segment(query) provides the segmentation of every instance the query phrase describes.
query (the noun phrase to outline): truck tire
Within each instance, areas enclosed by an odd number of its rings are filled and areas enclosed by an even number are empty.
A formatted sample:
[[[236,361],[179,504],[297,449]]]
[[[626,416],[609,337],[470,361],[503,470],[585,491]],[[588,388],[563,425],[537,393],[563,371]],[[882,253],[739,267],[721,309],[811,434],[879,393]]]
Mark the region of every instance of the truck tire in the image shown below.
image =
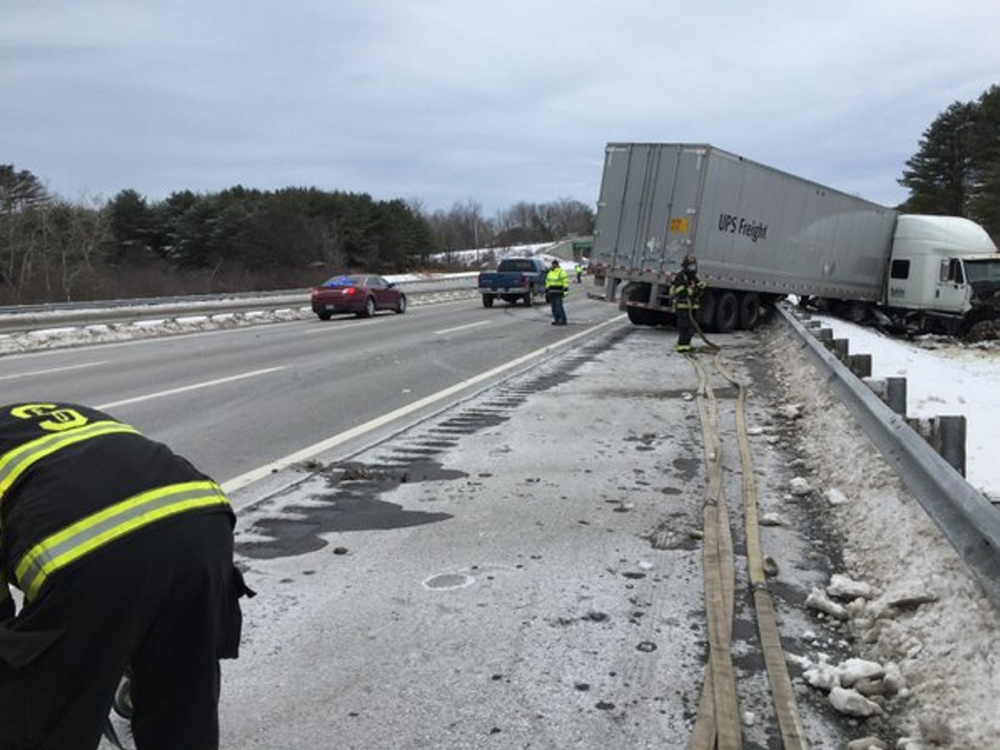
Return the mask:
[[[739,306],[738,329],[745,330],[751,331],[755,329],[760,317],[760,297],[755,293],[749,292],[741,295],[739,302]]]
[[[730,291],[724,291],[719,296],[715,319],[715,330],[720,333],[730,333],[736,326],[739,319],[739,303],[737,299],[736,294]]]
[[[718,305],[718,298],[715,292],[711,290],[706,290],[701,297],[697,317],[698,324],[703,330],[711,332],[715,330],[715,318]]]
[[[530,307],[533,303],[532,296],[532,292],[530,291],[524,295],[524,301],[525,305]]]
[[[652,313],[649,309],[633,307],[627,307],[627,314],[631,323],[635,325],[644,325],[648,326],[657,325]]]
[[[494,300],[494,296],[490,294],[482,294],[482,302],[484,307],[489,308],[493,306]]]

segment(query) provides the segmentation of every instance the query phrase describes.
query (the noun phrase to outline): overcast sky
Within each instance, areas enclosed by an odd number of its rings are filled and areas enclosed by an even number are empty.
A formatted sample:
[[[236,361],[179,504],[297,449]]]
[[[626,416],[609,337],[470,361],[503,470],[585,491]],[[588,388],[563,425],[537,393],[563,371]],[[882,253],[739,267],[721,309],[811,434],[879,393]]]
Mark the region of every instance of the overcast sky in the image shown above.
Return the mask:
[[[428,212],[475,200],[487,218],[519,201],[546,202],[568,198],[596,204],[605,144],[611,141],[704,142],[878,202],[894,204],[907,197],[897,181],[926,127],[954,101],[973,101],[1000,78],[1000,3],[996,0],[699,0],[490,0],[0,0],[0,162],[33,172],[55,193],[72,200],[107,198],[130,187],[155,202],[178,190],[215,191],[238,184],[263,189],[304,186],[371,194],[376,199],[418,200]]]

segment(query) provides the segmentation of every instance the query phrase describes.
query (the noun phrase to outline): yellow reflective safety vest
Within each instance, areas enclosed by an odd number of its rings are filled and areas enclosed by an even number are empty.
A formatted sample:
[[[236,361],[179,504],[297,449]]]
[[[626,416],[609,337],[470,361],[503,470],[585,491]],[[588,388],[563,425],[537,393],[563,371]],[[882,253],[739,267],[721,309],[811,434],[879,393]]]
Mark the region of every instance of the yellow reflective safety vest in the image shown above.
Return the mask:
[[[90,556],[123,539],[182,516],[198,513],[227,513],[234,525],[236,516],[220,487],[164,445],[143,437],[136,429],[94,409],[74,404],[38,402],[0,406],[0,570],[5,581],[23,590],[27,604],[36,599],[50,581]],[[0,615],[13,614],[6,584],[0,587]]]
[[[561,292],[565,293],[569,287],[568,277],[564,269],[560,267],[550,268],[546,275],[545,282],[545,289],[549,292]]]

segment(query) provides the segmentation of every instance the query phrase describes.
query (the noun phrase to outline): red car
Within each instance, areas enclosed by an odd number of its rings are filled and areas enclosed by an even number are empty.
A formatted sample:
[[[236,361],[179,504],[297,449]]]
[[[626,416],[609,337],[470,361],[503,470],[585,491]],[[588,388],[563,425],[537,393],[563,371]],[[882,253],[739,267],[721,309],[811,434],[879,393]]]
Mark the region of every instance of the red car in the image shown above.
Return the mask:
[[[399,314],[405,313],[407,306],[406,296],[390,282],[383,278],[375,275],[358,274],[336,276],[324,282],[321,286],[313,288],[311,292],[311,302],[313,310],[321,320],[328,320],[334,313],[353,313],[360,317],[373,317],[378,310],[392,310]]]

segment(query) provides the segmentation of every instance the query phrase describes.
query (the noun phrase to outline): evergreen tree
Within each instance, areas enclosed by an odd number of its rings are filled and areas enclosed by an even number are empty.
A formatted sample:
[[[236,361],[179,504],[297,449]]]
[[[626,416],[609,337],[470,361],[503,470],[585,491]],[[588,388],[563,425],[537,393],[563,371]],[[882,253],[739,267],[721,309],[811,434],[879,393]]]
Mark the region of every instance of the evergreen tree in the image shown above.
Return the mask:
[[[109,242],[105,253],[107,261],[113,264],[124,262],[141,263],[150,250],[150,239],[154,232],[155,217],[147,203],[146,199],[133,189],[121,190],[106,206],[112,236]]]
[[[41,205],[50,200],[47,192],[40,180],[28,170],[15,170],[14,164],[0,164],[0,214],[10,214]]]
[[[970,190],[968,204],[968,216],[981,223],[995,239],[1000,240],[1000,86],[994,85],[980,97],[977,103],[972,130],[972,143],[973,159],[972,170],[973,180]]]
[[[910,190],[910,195],[901,207],[906,212],[965,216],[972,177],[972,130],[976,108],[974,104],[955,102],[926,129],[920,142],[918,153],[905,163],[907,167],[899,183]]]

